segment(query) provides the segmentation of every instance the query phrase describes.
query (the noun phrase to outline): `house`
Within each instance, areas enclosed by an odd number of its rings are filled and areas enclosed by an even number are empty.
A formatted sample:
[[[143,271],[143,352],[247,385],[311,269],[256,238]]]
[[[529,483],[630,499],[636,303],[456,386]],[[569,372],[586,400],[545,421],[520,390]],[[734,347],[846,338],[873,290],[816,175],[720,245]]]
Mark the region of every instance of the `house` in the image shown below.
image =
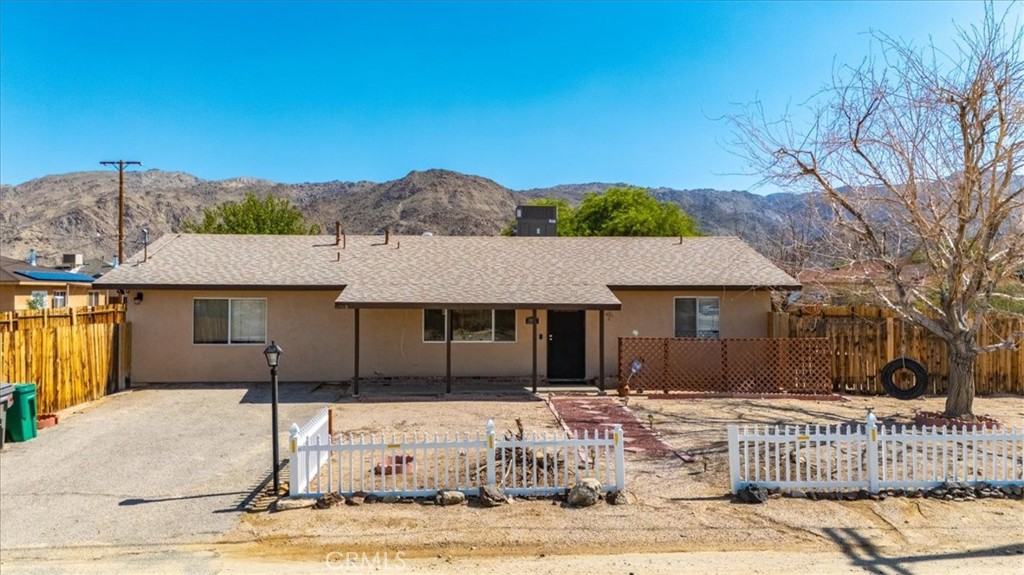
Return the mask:
[[[0,312],[24,310],[34,308],[58,308],[103,305],[105,301],[103,295],[92,286],[94,278],[90,276],[36,265],[34,253],[26,261],[0,256]]]
[[[341,381],[361,377],[532,377],[571,381],[590,380],[617,373],[617,338],[630,336],[751,338],[766,337],[771,290],[797,290],[799,284],[739,239],[730,237],[670,238],[630,238],[379,236],[279,236],[168,234],[97,281],[99,288],[129,290],[128,320],[132,323],[132,380],[138,382],[245,382],[266,380],[268,374],[261,352],[273,340],[285,350],[280,374],[288,381]]]
[[[849,264],[833,268],[811,268],[802,270],[796,275],[803,289],[792,303],[805,303],[812,304],[829,303],[835,305],[854,305],[877,302],[878,298],[876,286],[887,289],[890,284],[889,272],[878,262],[854,262]],[[909,264],[902,267],[900,274],[902,281],[909,285],[920,285],[928,283],[928,270],[924,264]]]

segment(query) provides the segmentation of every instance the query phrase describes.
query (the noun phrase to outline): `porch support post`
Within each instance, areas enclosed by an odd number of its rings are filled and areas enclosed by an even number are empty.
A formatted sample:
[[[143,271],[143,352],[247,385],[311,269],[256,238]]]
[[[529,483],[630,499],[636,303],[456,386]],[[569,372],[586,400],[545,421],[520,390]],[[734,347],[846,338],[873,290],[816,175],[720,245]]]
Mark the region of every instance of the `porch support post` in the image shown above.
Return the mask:
[[[605,384],[605,310],[598,310],[599,318],[599,390],[602,395],[606,393]]]
[[[533,308],[531,317],[532,335],[532,392],[536,395],[538,386],[538,345],[537,324],[538,326],[537,310]]]
[[[451,318],[451,310],[445,310],[446,328],[446,394],[450,394],[452,391],[451,349],[453,332]]]
[[[359,383],[360,384],[359,366],[360,356],[360,308],[354,308],[354,347],[353,368],[354,372],[353,379],[354,386],[353,393],[354,397],[359,397],[360,393]]]

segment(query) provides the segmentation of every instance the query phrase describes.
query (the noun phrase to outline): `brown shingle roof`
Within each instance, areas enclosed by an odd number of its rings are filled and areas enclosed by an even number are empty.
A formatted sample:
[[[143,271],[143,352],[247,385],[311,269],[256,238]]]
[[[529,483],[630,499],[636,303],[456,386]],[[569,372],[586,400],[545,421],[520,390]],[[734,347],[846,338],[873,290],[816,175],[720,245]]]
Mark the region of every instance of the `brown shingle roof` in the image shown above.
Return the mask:
[[[165,236],[149,247],[149,261],[141,262],[141,253],[106,275],[96,284],[105,287],[339,289],[338,305],[357,307],[449,307],[483,305],[494,307],[618,307],[619,303],[610,289],[753,289],[775,287],[798,290],[799,284],[736,237],[684,238],[582,238],[536,237],[392,236],[385,246],[382,236],[348,236],[344,248],[334,245],[334,236],[259,236],[182,234]]]

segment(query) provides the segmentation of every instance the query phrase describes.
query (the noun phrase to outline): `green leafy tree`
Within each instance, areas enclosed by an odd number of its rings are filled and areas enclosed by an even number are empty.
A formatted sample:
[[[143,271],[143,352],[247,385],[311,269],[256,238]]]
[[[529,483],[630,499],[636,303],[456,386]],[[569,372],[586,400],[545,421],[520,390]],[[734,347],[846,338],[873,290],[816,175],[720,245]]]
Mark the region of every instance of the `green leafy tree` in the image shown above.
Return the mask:
[[[248,192],[242,202],[226,202],[212,209],[204,208],[202,221],[198,223],[188,221],[183,224],[184,231],[191,233],[230,234],[308,235],[320,233],[320,227],[314,224],[310,225],[306,223],[300,211],[292,206],[287,199],[277,199],[269,195],[262,199]]]
[[[562,234],[561,221],[559,229],[560,235],[584,236],[700,236],[697,223],[676,204],[669,202],[659,202],[645,189],[633,187],[607,189],[603,194],[587,193],[567,224],[566,234]]]

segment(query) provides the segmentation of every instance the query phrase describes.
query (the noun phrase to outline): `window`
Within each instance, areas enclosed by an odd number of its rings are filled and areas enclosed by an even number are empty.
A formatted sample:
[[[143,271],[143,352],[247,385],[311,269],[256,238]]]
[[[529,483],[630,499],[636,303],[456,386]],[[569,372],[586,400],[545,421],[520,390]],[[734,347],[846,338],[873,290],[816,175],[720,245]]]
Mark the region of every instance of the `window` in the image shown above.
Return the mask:
[[[32,290],[30,300],[29,298],[28,305],[29,309],[36,310],[45,309],[48,305],[48,292],[44,290]]]
[[[194,322],[193,342],[197,344],[261,344],[266,342],[266,299],[195,299],[193,312]]]
[[[87,305],[91,307],[95,307],[100,305],[100,291],[90,291],[88,294],[88,303]]]
[[[688,338],[719,338],[719,297],[679,297],[674,299],[675,315],[675,337]]]
[[[453,342],[516,342],[516,310],[451,310],[451,330]],[[424,309],[423,342],[444,342],[447,325],[444,310],[436,309]]]
[[[54,308],[60,308],[67,307],[67,291],[54,291],[52,303]]]

